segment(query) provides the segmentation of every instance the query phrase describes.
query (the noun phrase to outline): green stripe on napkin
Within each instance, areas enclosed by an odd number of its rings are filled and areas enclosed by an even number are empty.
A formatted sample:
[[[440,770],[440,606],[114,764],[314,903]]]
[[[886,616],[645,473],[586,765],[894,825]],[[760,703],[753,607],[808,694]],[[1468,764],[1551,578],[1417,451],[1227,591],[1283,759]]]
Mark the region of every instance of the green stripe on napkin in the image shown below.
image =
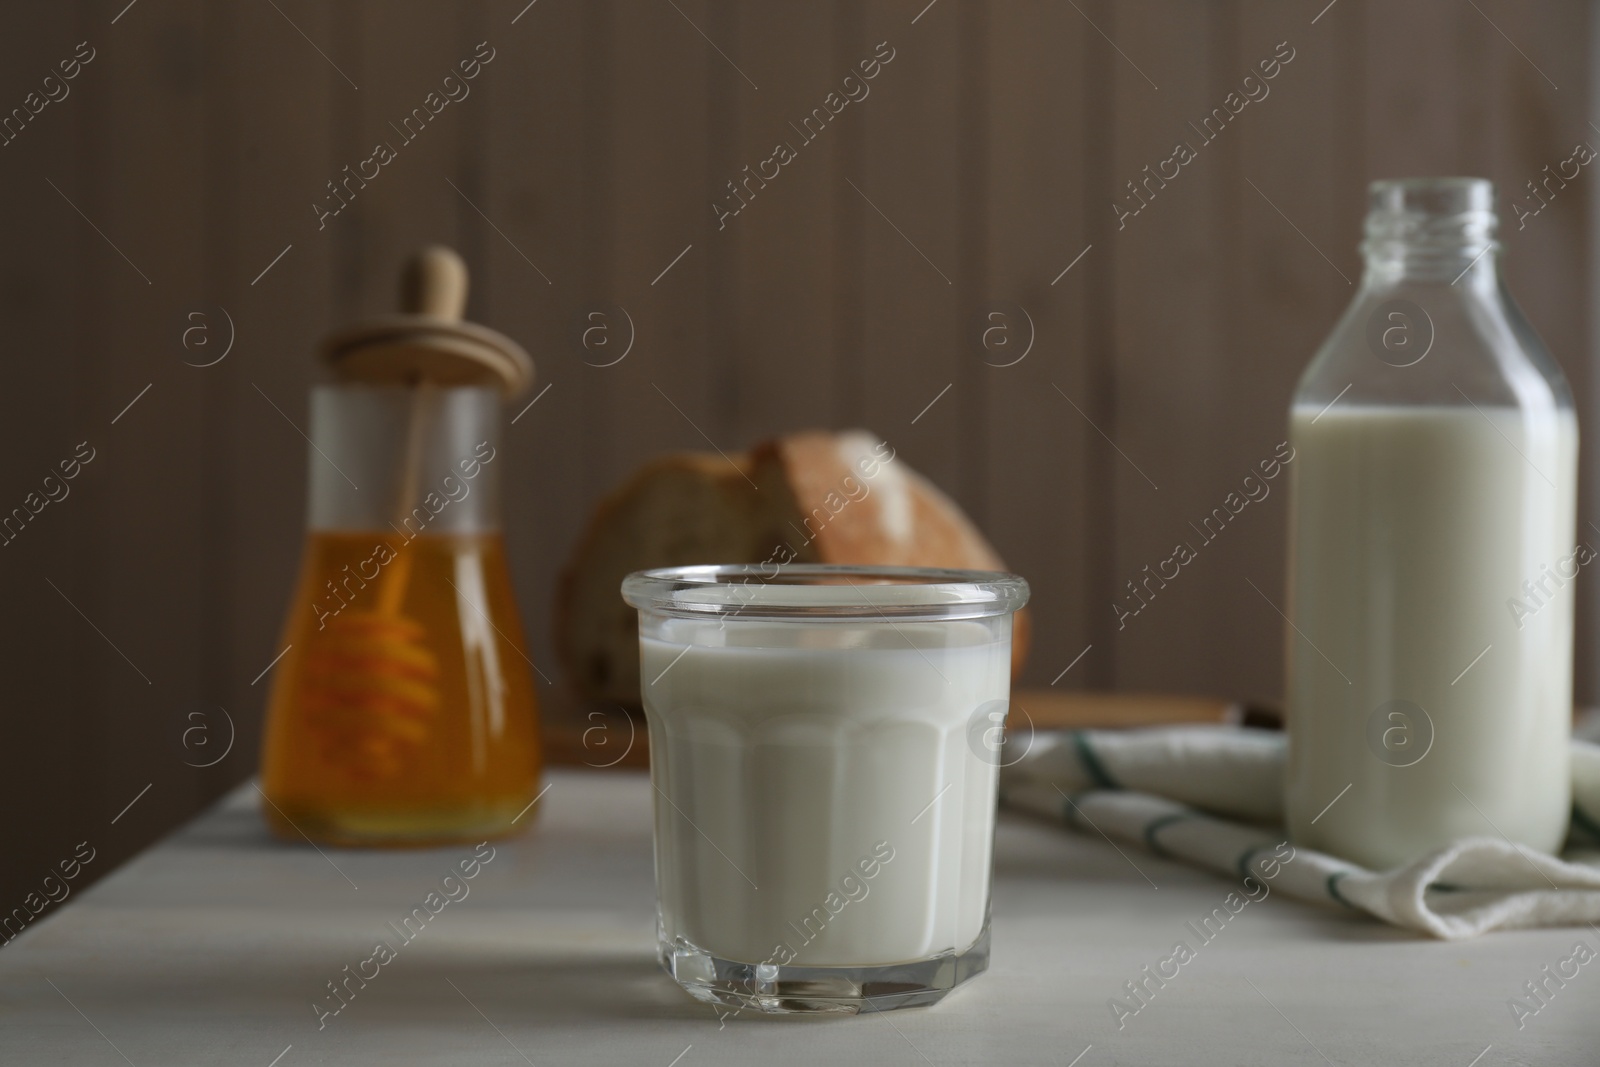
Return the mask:
[[[1121,785],[1108,773],[1089,743],[1086,734],[1082,731],[1073,731],[1071,735],[1072,743],[1080,761],[1092,780],[1098,787],[1106,789],[1122,789]]]
[[[1326,890],[1332,898],[1346,907],[1358,911],[1362,910],[1340,894],[1337,887],[1339,881],[1350,872],[1346,871],[1335,871],[1329,875],[1326,881]]]
[[[1146,825],[1143,835],[1146,844],[1150,851],[1160,856],[1169,857],[1173,854],[1159,844],[1156,838],[1157,832],[1172,824],[1195,818],[1194,812],[1177,812],[1167,814],[1156,818]]]

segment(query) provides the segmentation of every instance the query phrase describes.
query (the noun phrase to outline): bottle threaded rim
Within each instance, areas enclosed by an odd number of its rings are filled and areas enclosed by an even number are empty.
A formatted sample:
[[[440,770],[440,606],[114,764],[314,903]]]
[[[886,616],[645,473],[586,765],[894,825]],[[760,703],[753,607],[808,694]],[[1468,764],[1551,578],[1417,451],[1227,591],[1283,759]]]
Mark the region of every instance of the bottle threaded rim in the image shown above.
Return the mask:
[[[1369,208],[1365,223],[1363,251],[1370,256],[1455,255],[1467,249],[1472,256],[1499,246],[1494,237],[1498,224],[1493,183],[1487,179],[1470,177],[1387,179],[1372,182],[1369,187]]]

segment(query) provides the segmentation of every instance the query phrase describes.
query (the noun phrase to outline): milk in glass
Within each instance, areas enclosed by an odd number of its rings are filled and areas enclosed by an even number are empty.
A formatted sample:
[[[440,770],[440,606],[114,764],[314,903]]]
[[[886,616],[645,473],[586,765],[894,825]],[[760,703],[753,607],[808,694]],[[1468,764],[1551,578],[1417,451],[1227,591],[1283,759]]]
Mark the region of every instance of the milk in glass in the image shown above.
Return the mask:
[[[679,568],[630,576],[623,590],[640,611],[642,694],[650,732],[660,953],[663,965],[690,994],[713,1003],[763,1011],[855,1011],[930,1003],[987,966],[990,885],[1001,728],[1009,698],[1011,614],[1026,599],[1026,584],[1013,576],[968,572],[794,566],[768,581],[757,568]]]

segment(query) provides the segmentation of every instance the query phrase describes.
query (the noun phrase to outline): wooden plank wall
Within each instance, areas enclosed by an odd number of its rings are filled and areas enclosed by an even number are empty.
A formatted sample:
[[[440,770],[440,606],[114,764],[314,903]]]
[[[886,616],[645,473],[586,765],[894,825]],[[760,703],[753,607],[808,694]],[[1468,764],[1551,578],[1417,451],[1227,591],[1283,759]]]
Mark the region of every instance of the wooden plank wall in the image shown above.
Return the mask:
[[[103,872],[252,771],[265,684],[300,546],[311,345],[332,324],[390,308],[398,260],[422,241],[455,243],[475,269],[470,313],[525,342],[550,388],[509,432],[507,516],[514,570],[536,661],[548,668],[553,578],[594,500],[643,459],[669,448],[741,448],[768,434],[812,426],[870,426],[971,510],[1036,591],[1032,685],[1215,692],[1271,701],[1279,694],[1285,493],[1278,485],[1121,629],[1111,603],[1283,439],[1286,404],[1300,370],[1352,293],[1365,181],[1390,174],[1483,173],[1509,197],[1598,131],[1589,125],[1591,6],[1574,0],[1218,2],[980,0],[469,0],[75,1],[14,11],[0,40],[0,114],[9,113],[86,39],[96,58],[0,152],[0,303],[9,344],[0,403],[0,509],[18,503],[84,440],[97,457],[0,555],[7,698],[0,756],[0,911],[8,910],[80,839],[94,842]],[[1590,179],[1585,174],[1524,228],[1505,226],[1510,282],[1593,414]],[[319,222],[313,205],[482,41],[495,51],[464,99],[451,104],[337,215]],[[1247,109],[1136,216],[1119,221],[1113,204],[1232,90],[1286,41],[1295,56]],[[893,51],[867,92],[801,145],[797,125],[863,61]],[[798,157],[724,220],[713,210],[778,141],[796,143]],[[1583,577],[1583,649],[1595,645],[1593,578]],[[1580,695],[1594,700],[1600,668],[1580,651]]]

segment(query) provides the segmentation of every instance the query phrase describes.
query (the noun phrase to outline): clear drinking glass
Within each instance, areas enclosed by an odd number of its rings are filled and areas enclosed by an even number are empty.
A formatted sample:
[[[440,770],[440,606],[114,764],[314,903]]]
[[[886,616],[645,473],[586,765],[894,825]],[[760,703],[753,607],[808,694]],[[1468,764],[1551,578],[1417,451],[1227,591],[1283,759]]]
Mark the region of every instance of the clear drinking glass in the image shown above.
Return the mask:
[[[660,960],[691,996],[740,1012],[852,1012],[931,1003],[987,967],[990,887],[998,762],[992,734],[1009,704],[1011,618],[1029,596],[1026,581],[1014,575],[968,571],[802,565],[752,566],[685,567],[635,573],[623,582],[623,597],[639,610],[643,701],[650,731]]]
[[[1403,863],[1463,836],[1501,836],[1551,853],[1565,838],[1568,810],[1574,577],[1594,553],[1575,543],[1577,433],[1571,394],[1561,372],[1507,293],[1500,275],[1493,186],[1480,178],[1382,181],[1372,184],[1361,290],[1302,377],[1291,408],[1291,515],[1287,818],[1294,840],[1379,869]]]

